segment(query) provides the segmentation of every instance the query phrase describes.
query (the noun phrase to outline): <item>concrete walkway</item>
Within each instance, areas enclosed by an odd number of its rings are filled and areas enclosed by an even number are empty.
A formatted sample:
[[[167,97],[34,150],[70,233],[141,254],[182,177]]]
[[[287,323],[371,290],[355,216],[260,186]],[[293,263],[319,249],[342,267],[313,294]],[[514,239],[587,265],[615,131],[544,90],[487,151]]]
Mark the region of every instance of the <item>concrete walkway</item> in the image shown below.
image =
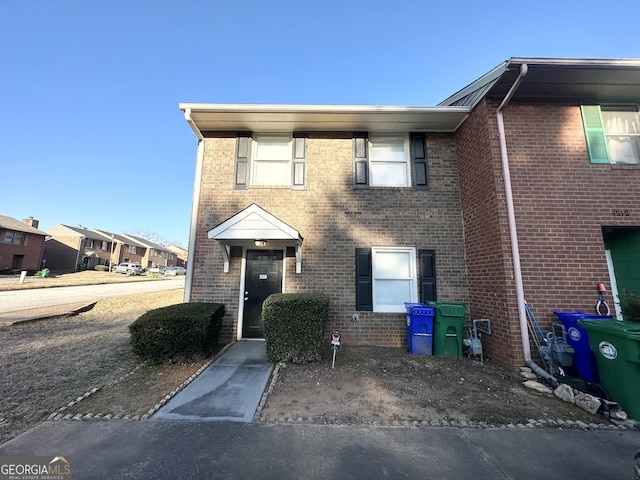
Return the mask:
[[[258,406],[274,366],[266,360],[265,341],[242,341],[234,344],[206,369],[199,376],[172,399],[153,416],[151,420],[185,420],[251,422]]]

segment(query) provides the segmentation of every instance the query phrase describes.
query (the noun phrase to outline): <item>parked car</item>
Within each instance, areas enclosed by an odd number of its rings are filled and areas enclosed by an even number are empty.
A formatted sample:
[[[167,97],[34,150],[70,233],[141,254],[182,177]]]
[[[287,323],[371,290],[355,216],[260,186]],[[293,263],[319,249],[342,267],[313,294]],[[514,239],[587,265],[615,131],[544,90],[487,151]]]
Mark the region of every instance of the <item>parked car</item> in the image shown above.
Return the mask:
[[[166,267],[164,274],[166,276],[170,276],[185,275],[186,273],[186,269],[182,267],[175,266],[173,267]]]
[[[121,273],[129,275],[140,275],[143,271],[142,267],[139,263],[123,262],[116,266],[114,270],[117,273]]]
[[[163,266],[164,265],[161,265],[157,266],[151,267],[146,270],[150,273],[163,273],[167,267]]]

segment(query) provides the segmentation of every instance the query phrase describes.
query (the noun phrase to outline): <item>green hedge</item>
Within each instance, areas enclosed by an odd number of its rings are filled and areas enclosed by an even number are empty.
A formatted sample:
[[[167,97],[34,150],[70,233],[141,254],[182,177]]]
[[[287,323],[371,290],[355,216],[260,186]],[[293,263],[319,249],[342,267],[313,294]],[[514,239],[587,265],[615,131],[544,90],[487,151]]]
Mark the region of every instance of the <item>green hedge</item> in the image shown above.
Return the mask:
[[[295,363],[304,363],[321,359],[321,348],[324,336],[325,326],[328,318],[329,302],[329,297],[316,293],[303,293],[301,294],[275,294],[268,297],[263,304],[262,315],[266,345],[266,351],[268,360],[274,363],[282,361],[291,361]]]
[[[109,269],[110,268],[106,265],[95,265],[94,268],[95,271],[108,271]]]
[[[129,326],[131,344],[134,353],[153,363],[158,363],[177,358],[188,358],[198,355],[209,355],[219,339],[225,308],[224,304],[197,302],[172,305],[152,310],[142,315]]]

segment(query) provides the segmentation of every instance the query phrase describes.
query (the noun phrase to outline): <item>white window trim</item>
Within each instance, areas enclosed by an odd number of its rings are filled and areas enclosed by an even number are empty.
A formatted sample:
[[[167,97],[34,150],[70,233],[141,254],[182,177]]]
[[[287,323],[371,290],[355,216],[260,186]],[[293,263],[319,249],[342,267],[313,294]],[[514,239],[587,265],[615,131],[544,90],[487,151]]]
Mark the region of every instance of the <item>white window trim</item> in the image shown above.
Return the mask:
[[[293,135],[290,133],[274,132],[276,133],[262,134],[258,134],[253,138],[252,147],[250,178],[250,183],[252,186],[263,187],[267,187],[271,186],[278,187],[291,187],[292,183],[293,141]],[[257,183],[256,179],[258,178],[257,169],[257,164],[268,160],[262,160],[258,159],[258,148],[261,138],[287,138],[289,155],[287,160],[288,164],[288,175],[286,183],[278,184],[271,184]],[[284,159],[280,161],[284,164]]]
[[[605,123],[603,116],[603,112],[634,112],[640,122],[640,110],[637,104],[601,104],[600,109],[603,131],[607,145],[610,164],[617,165],[638,165],[640,162],[640,158],[637,158],[638,161],[632,162],[616,161],[612,158],[614,155],[611,151],[610,140],[621,138],[636,138],[640,137],[640,131],[632,132],[634,131],[618,132]],[[640,124],[636,124],[635,129],[640,128]],[[636,153],[639,153],[636,149]]]
[[[371,134],[368,139],[367,146],[368,149],[367,156],[369,175],[368,183],[370,187],[406,188],[412,186],[410,153],[410,143],[408,134]],[[383,138],[403,138],[404,159],[402,161],[398,160],[394,161],[398,163],[404,163],[405,167],[406,184],[402,185],[391,185],[374,183],[372,164],[378,162],[373,159],[373,146],[375,143],[376,139],[381,139]]]
[[[375,257],[377,253],[390,252],[409,253],[409,270],[411,277],[406,279],[410,281],[410,292],[411,298],[404,300],[405,301],[415,303],[418,299],[418,283],[417,274],[416,251],[415,247],[389,246],[377,246],[371,248],[372,289],[373,309],[374,312],[394,312],[401,313],[405,312],[405,307],[404,303],[396,305],[378,305],[377,296],[376,282],[384,278],[377,277]]]

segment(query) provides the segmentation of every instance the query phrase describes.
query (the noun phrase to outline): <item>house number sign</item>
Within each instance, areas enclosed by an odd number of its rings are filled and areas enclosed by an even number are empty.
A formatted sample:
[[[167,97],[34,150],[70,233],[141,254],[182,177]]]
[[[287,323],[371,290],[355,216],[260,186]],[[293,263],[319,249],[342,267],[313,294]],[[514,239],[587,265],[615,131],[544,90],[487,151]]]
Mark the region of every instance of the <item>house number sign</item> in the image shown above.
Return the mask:
[[[341,335],[339,331],[334,331],[331,335],[331,342],[330,342],[333,353],[332,368],[334,368],[335,364],[336,352],[341,350],[342,343],[341,339]]]
[[[621,217],[626,217],[630,216],[630,211],[627,209],[614,209],[612,213],[614,215],[612,216]]]

